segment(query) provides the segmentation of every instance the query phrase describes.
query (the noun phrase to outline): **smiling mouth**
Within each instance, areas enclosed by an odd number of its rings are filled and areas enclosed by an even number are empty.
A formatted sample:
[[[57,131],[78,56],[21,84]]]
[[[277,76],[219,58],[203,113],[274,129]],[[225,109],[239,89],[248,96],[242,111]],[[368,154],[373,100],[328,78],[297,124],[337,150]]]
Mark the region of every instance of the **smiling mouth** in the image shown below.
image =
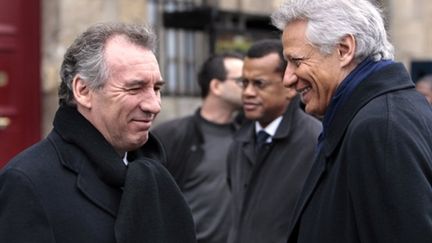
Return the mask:
[[[303,95],[307,93],[308,91],[312,90],[312,88],[308,86],[307,87],[300,89],[295,90],[298,92],[296,93],[300,93],[298,94]]]
[[[136,119],[137,120],[133,120],[133,122],[146,130],[149,129],[152,124],[152,121],[154,120],[150,119],[144,119],[140,120]]]

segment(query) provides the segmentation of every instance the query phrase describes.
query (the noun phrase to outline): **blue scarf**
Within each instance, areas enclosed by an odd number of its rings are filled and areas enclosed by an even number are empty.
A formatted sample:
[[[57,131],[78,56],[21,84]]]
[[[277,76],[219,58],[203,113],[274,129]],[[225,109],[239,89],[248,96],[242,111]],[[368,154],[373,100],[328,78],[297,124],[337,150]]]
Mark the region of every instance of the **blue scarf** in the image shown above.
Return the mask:
[[[337,89],[324,116],[323,121],[323,130],[319,136],[318,141],[318,149],[320,150],[322,143],[325,139],[327,135],[329,127],[333,120],[336,113],[341,105],[345,103],[352,93],[355,88],[364,80],[371,74],[394,62],[390,60],[385,60],[375,61],[370,57],[362,61],[341,83]]]

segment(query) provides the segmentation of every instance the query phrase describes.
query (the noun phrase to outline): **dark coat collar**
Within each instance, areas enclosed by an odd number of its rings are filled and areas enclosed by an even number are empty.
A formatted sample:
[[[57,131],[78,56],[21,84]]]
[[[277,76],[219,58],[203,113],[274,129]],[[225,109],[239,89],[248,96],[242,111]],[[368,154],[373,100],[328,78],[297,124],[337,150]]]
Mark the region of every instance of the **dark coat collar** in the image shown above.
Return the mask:
[[[73,107],[60,107],[56,114],[54,121],[54,130],[49,134],[48,139],[54,146],[59,156],[61,164],[77,174],[77,187],[88,199],[115,217],[117,213],[122,191],[120,186],[115,183],[107,183],[107,178],[104,178],[101,168],[99,168],[96,160],[102,161],[113,166],[112,170],[122,170],[126,171],[126,167],[123,162],[121,157],[116,153],[112,147],[96,129],[82,116]],[[131,157],[148,157],[159,161],[166,160],[164,151],[161,145],[153,135],[149,134],[149,138],[146,144],[141,149],[130,152]]]
[[[373,74],[362,82],[359,85],[353,92],[350,99],[339,108],[335,115],[334,121],[330,124],[329,129],[330,132],[326,140],[324,140],[323,147],[323,152],[326,157],[330,156],[337,146],[351,121],[360,109],[368,103],[372,99],[383,94],[397,90],[405,89],[414,87],[414,84],[410,80],[409,75],[402,63],[394,63]]]
[[[77,174],[76,186],[90,201],[113,216],[116,216],[121,197],[121,189],[109,186],[101,180],[97,174],[97,168],[91,163],[86,155],[79,148],[72,144],[68,143],[63,139],[60,136],[56,131],[52,131],[47,138],[52,144],[57,152],[60,162],[63,166]]]

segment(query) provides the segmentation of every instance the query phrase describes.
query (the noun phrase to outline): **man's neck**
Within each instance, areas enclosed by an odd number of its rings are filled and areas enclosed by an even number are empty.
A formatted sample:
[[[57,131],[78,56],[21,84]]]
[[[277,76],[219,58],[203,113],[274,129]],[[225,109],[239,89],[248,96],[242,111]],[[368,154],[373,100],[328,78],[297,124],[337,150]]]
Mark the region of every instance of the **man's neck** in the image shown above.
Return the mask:
[[[233,122],[235,110],[232,108],[222,104],[216,102],[212,102],[209,100],[204,100],[202,105],[200,114],[205,120],[218,124],[227,124]]]

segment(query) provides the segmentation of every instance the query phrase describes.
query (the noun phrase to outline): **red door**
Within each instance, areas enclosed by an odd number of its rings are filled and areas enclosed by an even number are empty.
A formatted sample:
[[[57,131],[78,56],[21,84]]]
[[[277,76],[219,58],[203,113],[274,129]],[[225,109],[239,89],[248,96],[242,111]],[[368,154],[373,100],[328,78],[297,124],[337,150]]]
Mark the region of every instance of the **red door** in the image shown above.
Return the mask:
[[[40,20],[40,9],[39,0],[0,0],[0,168],[11,158],[20,151],[39,140],[41,135],[41,120],[40,109],[41,105],[40,88]]]

